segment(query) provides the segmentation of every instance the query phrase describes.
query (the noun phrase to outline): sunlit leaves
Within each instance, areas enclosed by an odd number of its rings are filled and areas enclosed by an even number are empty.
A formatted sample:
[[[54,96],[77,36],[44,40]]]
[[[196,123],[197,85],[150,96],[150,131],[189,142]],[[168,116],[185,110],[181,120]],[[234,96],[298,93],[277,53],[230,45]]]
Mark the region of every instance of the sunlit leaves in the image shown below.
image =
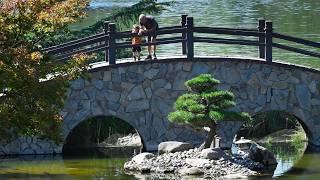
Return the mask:
[[[16,0],[12,1],[6,0],[0,2],[0,109],[0,139],[6,139],[13,136],[29,135],[59,140],[61,127],[62,117],[58,114],[63,106],[66,89],[69,81],[76,78],[83,73],[87,68],[87,56],[83,55],[76,55],[71,63],[63,64],[55,62],[48,55],[41,53],[41,42],[46,41],[46,39],[66,28],[68,24],[73,22],[80,18],[85,16],[85,9],[88,4],[88,0]]]

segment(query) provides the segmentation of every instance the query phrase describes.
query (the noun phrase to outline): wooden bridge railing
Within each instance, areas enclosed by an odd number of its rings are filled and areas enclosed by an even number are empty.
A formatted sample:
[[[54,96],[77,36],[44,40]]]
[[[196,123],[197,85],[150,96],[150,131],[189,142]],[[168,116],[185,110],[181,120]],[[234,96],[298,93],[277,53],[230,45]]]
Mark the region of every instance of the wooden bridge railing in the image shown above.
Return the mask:
[[[176,35],[172,37],[162,38],[157,38],[156,43],[142,43],[141,46],[147,46],[151,44],[165,44],[182,43],[182,54],[187,56],[191,61],[194,57],[194,43],[210,43],[233,44],[239,45],[254,46],[258,47],[258,52],[259,58],[265,59],[267,63],[272,63],[272,53],[273,47],[306,55],[320,58],[320,53],[293,47],[273,42],[273,39],[279,39],[308,46],[308,47],[319,48],[320,50],[320,43],[273,32],[272,22],[261,19],[259,20],[257,29],[233,28],[201,27],[194,27],[193,18],[186,15],[181,15],[181,26],[175,26],[159,28],[159,30],[155,33],[158,35]],[[116,64],[116,50],[122,48],[128,48],[133,47],[130,40],[132,37],[138,35],[129,31],[117,32],[115,24],[109,21],[104,23],[104,32],[91,36],[43,49],[47,53],[55,56],[56,59],[60,61],[64,61],[68,59],[72,56],[79,53],[86,53],[105,52],[105,60],[112,64]],[[208,35],[209,34],[218,34],[248,37],[256,37],[256,40],[242,39],[219,38],[195,36],[195,33]],[[153,33],[145,33],[144,36],[151,35]]]

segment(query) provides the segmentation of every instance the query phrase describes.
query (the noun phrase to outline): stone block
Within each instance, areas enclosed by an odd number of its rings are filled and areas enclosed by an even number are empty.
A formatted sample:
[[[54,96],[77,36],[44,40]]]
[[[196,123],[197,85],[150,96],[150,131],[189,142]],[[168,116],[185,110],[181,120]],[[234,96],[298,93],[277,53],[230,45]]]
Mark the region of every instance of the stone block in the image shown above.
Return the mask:
[[[149,69],[151,70],[146,70],[148,71],[144,72],[144,76],[149,79],[153,79],[159,72],[159,69]]]
[[[111,81],[112,77],[111,76],[111,71],[106,71],[104,72],[103,73],[103,81]]]
[[[126,112],[135,112],[147,110],[151,107],[150,106],[149,101],[144,99],[145,100],[141,100],[129,102],[128,106],[126,108]]]
[[[76,80],[75,80],[71,82],[70,88],[73,90],[79,90],[83,89],[85,85],[84,81],[85,80],[81,78]]]
[[[137,85],[139,86],[134,87],[128,95],[127,98],[130,101],[137,100],[146,98],[145,92],[144,91],[141,85]]]
[[[301,108],[307,110],[311,110],[311,95],[309,89],[307,85],[301,84],[303,85],[296,85],[296,97]]]

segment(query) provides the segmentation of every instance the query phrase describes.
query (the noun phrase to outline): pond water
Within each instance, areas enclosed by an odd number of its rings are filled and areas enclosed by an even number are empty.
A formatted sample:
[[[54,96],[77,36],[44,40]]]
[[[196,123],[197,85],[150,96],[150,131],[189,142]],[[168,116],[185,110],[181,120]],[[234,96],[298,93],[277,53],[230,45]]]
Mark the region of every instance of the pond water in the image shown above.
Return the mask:
[[[140,179],[138,177],[126,175],[123,170],[123,165],[130,157],[129,155],[104,156],[98,153],[90,153],[90,155],[74,156],[64,157],[60,155],[52,156],[49,155],[45,156],[26,156],[2,158],[0,162],[0,179],[100,179],[119,179],[123,180],[128,179]],[[304,153],[303,149],[297,149],[287,143],[280,144],[269,144],[270,148],[276,155],[277,160],[279,163],[273,175],[269,175],[268,177],[277,177],[284,178],[282,177],[307,178],[311,178],[320,177],[320,164],[318,163],[320,159],[320,155],[315,153]]]

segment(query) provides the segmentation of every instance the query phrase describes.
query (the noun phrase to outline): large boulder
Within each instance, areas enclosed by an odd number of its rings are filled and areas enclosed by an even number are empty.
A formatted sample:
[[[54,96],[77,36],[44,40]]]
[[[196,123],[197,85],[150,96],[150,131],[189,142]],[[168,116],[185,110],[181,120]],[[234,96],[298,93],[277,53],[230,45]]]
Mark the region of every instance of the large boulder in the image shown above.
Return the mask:
[[[155,155],[151,153],[145,152],[146,153],[141,153],[133,157],[132,160],[133,161],[137,164],[140,165],[138,164],[142,164],[152,158],[156,156]]]
[[[150,173],[152,167],[151,160],[151,159],[155,157],[155,155],[151,153],[142,153],[133,157],[131,161],[126,162],[124,165],[124,169],[130,171],[138,171],[142,173]]]
[[[168,142],[163,142],[159,144],[158,149],[158,153],[159,155],[165,153],[171,153],[185,151],[193,148],[193,146],[189,143],[174,141],[166,141]]]
[[[248,157],[253,160],[253,161],[262,163],[263,165],[268,166],[276,165],[277,163],[275,156],[272,152],[264,147],[257,144],[252,144],[250,147]]]
[[[224,151],[222,149],[218,148],[206,148],[208,149],[203,149],[201,152],[201,158],[213,160],[219,160],[221,158],[225,157],[226,155]]]

